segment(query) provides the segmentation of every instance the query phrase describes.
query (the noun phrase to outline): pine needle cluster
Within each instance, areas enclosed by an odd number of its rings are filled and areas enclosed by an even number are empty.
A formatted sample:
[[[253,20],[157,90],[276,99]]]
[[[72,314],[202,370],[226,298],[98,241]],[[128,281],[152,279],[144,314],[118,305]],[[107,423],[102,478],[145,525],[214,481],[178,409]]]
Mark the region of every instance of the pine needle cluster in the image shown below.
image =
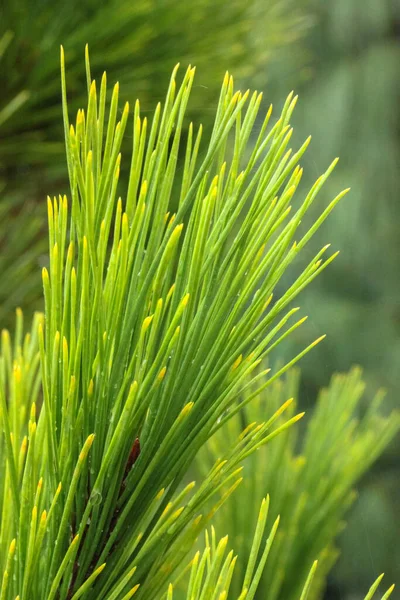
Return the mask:
[[[30,333],[23,335],[22,315],[19,311],[14,341],[3,331],[0,363],[1,437],[0,447],[1,495],[0,571],[3,575],[0,594],[1,600],[156,599],[173,598],[179,585],[187,586],[187,598],[224,600],[228,594],[236,560],[211,529],[203,555],[190,559],[197,537],[208,528],[214,515],[242,483],[242,462],[260,448],[271,445],[302,417],[302,413],[284,414],[287,403],[277,407],[270,418],[231,442],[196,484],[186,478],[201,447],[323,338],[318,338],[282,366],[271,371],[261,368],[267,356],[274,356],[281,342],[304,322],[291,303],[335,258],[326,245],[304,265],[295,260],[347,190],[338,194],[305,229],[298,229],[336,164],[335,159],[302,200],[295,194],[302,176],[301,160],[310,140],[292,151],[290,121],[297,99],[290,93],[277,120],[272,122],[272,106],[259,121],[262,94],[236,91],[229,73],[224,78],[212,132],[204,141],[201,127],[189,126],[183,139],[185,116],[195,71],[189,66],[178,84],[175,68],[163,106],[158,104],[150,122],[141,115],[139,103],[118,109],[119,85],[114,86],[108,106],[106,75],[97,86],[86,54],[88,104],[71,123],[68,109],[64,57],[61,51],[63,113],[70,195],[48,199],[49,269],[43,268],[45,315],[36,314]],[[266,529],[269,500],[263,499],[238,599],[254,599],[279,522]],[[120,195],[121,146],[128,127],[133,131],[127,189]],[[301,600],[307,599],[316,565],[304,580]],[[179,151],[185,153],[182,173],[177,172]],[[283,273],[292,273],[290,284],[282,286]]]

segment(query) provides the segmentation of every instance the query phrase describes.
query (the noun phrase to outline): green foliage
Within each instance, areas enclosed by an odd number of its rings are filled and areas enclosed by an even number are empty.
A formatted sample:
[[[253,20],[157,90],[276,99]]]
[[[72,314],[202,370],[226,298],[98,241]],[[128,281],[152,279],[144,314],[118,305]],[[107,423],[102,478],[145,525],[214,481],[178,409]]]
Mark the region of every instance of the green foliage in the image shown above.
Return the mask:
[[[0,298],[0,322],[2,326],[10,325],[12,315],[16,306],[29,307],[29,311],[40,308],[41,303],[38,270],[42,254],[46,247],[46,239],[43,235],[43,209],[34,202],[21,203],[21,198],[7,192],[4,188],[0,190],[0,219],[2,223],[0,230],[0,271],[1,275]]]
[[[43,221],[43,213],[38,206],[30,201],[25,197],[12,191],[6,182],[4,168],[0,159],[0,217],[2,224],[0,235],[0,271],[2,284],[0,290],[0,322],[2,326],[9,325],[9,318],[16,306],[30,306],[31,310],[37,309],[38,289],[38,279],[36,270],[38,258],[45,248],[45,243],[40,236],[40,231]],[[1,134],[6,123],[19,108],[23,105],[27,98],[26,92],[21,92],[8,99],[0,109],[0,148],[1,146]],[[13,36],[6,32],[0,39],[0,73],[4,68],[4,58]],[[23,211],[21,206],[24,202]]]
[[[225,75],[212,134],[200,150],[202,130],[189,127],[184,149],[184,170],[179,179],[176,172],[186,109],[195,71],[189,67],[178,86],[174,70],[163,108],[158,104],[150,125],[141,115],[138,101],[135,106],[129,184],[123,202],[117,193],[121,159],[120,150],[130,111],[126,103],[118,123],[118,84],[114,87],[106,120],[106,76],[98,89],[86,62],[89,96],[87,112],[79,110],[74,127],[69,122],[62,52],[63,111],[71,195],[48,200],[50,268],[42,270],[46,314],[35,318],[32,331],[23,342],[21,316],[13,349],[8,335],[4,333],[1,362],[1,461],[2,499],[1,563],[4,599],[29,599],[127,598],[137,591],[137,598],[157,597],[164,590],[200,532],[241,481],[241,460],[297,421],[299,414],[276,424],[280,412],[259,427],[257,435],[241,437],[209,471],[197,487],[183,482],[191,462],[209,437],[238,411],[237,399],[251,386],[255,396],[299,360],[319,339],[268,376],[257,372],[258,364],[305,320],[291,321],[296,311],[287,306],[336,256],[323,260],[326,246],[271,300],[278,283],[345,192],[340,193],[300,237],[297,229],[336,164],[335,160],[300,203],[294,194],[303,174],[299,164],[310,140],[294,152],[288,148],[291,132],[289,121],[297,99],[289,95],[278,121],[270,127],[271,107],[253,144],[248,147],[262,95],[234,92],[232,77]],[[41,395],[37,390],[39,358]]]
[[[268,492],[271,496],[272,520],[280,514],[281,522],[259,589],[260,599],[268,596],[268,600],[293,600],[299,598],[306,575],[313,560],[317,559],[319,564],[310,599],[314,600],[322,597],[326,576],[337,557],[335,538],[343,526],[343,517],[354,498],[353,486],[380,455],[399,430],[400,418],[398,412],[386,418],[379,415],[383,394],[379,392],[367,408],[363,402],[364,383],[358,368],[345,375],[335,375],[328,388],[321,391],[317,403],[300,444],[297,439],[297,428],[292,428],[283,434],[270,446],[261,448],[246,461],[244,483],[216,518],[217,528],[227,532],[240,551],[233,587],[237,593],[245,566],[241,562],[251,555],[247,530],[254,524],[254,504]],[[299,372],[291,369],[284,379],[276,382],[244,408],[244,412],[234,418],[210,440],[198,461],[200,470],[206,469],[240,433],[244,426],[248,436],[257,435],[257,423],[273,414],[286,404],[285,420],[295,414],[299,387]]]
[[[48,176],[51,169],[60,170],[63,147],[60,134],[58,68],[57,52],[60,42],[64,44],[70,66],[69,86],[74,111],[86,104],[80,57],[83,46],[89,41],[94,55],[92,69],[112,69],[113,76],[124,84],[126,97],[140,96],[146,109],[162,97],[170,70],[179,59],[187,64],[195,59],[201,72],[201,94],[197,94],[198,102],[215,101],[216,83],[223,74],[222,68],[234,68],[240,80],[265,71],[265,67],[279,48],[292,44],[304,35],[308,22],[305,12],[307,1],[299,8],[296,1],[269,0],[244,3],[239,0],[230,2],[201,0],[194,5],[176,0],[149,1],[107,0],[101,3],[74,0],[59,6],[47,0],[35,3],[26,1],[18,3],[3,3],[0,36],[0,54],[7,47],[0,75],[2,94],[0,109],[1,140],[0,149],[0,165],[12,170],[21,165],[44,165]]]
[[[217,543],[214,527],[211,531],[211,540],[207,531],[205,535],[205,548],[202,554],[198,551],[191,563],[190,575],[186,595],[187,600],[222,600],[227,599],[238,556],[234,556],[232,549],[226,556],[228,535]],[[253,600],[257,588],[279,525],[279,517],[274,523],[263,548],[260,553],[260,547],[262,542],[269,509],[269,496],[262,500],[251,548],[251,551],[238,600]],[[167,600],[173,600],[173,587],[172,583],[168,588]]]
[[[16,306],[29,306],[32,311],[37,307],[39,289],[37,273],[37,265],[40,255],[45,249],[45,240],[40,235],[44,214],[32,199],[23,194],[12,191],[12,186],[7,186],[7,176],[5,167],[0,158],[0,217],[2,225],[0,232],[0,272],[2,284],[0,288],[0,322],[2,326],[10,325],[10,316],[14,311]],[[23,91],[10,98],[0,109],[0,148],[2,147],[1,134],[6,123],[28,98]],[[5,54],[12,39],[11,35],[6,33],[0,39],[0,72],[3,72]]]
[[[0,127],[6,123],[21,106],[27,101],[29,94],[24,90],[10,95],[3,103],[0,113]],[[0,61],[4,61],[5,54],[13,39],[13,35],[11,31],[2,32],[2,36],[0,39]]]

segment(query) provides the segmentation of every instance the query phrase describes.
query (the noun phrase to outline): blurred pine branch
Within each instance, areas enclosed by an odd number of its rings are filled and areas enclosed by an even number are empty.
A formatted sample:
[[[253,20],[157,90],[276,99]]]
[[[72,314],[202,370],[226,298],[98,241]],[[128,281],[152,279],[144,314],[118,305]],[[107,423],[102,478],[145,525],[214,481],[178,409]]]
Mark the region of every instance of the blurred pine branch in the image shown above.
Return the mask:
[[[315,409],[306,415],[307,426],[303,435],[298,440],[298,427],[288,430],[269,446],[261,448],[246,460],[244,483],[214,520],[218,529],[228,533],[233,545],[241,549],[232,586],[235,592],[239,592],[247,558],[251,553],[248,531],[255,523],[254,506],[268,492],[271,496],[272,521],[280,514],[280,526],[256,597],[271,600],[295,600],[300,597],[303,584],[313,560],[317,559],[319,564],[309,600],[316,600],[323,597],[327,576],[337,558],[336,537],[343,527],[343,519],[355,497],[354,486],[377,459],[400,428],[400,416],[398,412],[385,417],[380,414],[383,395],[380,391],[367,408],[363,402],[364,383],[359,369],[355,368],[346,375],[334,375],[328,388],[321,390]],[[295,414],[299,388],[299,371],[294,369],[259,395],[211,439],[197,459],[200,472],[208,467],[240,433],[244,426],[248,436],[254,435],[257,430],[256,424],[271,417],[288,398],[291,405],[285,413],[286,417]]]
[[[310,8],[319,25],[311,30],[305,42],[310,54],[310,79],[299,87],[305,110],[293,122],[300,141],[305,134],[312,133],[314,153],[305,164],[309,175],[304,178],[304,190],[330,155],[341,155],[341,173],[352,190],[352,201],[335,212],[327,230],[321,229],[315,240],[316,245],[334,238],[346,251],[322,280],[304,292],[303,301],[306,311],[313,315],[313,324],[292,337],[288,355],[301,348],[308,335],[323,325],[327,334],[327,342],[316,355],[302,363],[303,383],[302,403],[315,396],[319,387],[327,385],[332,372],[345,370],[353,363],[362,365],[367,383],[366,395],[371,400],[373,391],[383,386],[388,390],[387,407],[398,408],[400,393],[400,329],[399,308],[400,286],[400,217],[399,208],[400,186],[400,79],[397,72],[400,59],[400,3],[389,0],[382,1],[338,0],[334,2],[314,0]],[[343,551],[332,578],[333,596],[360,600],[359,590],[369,582],[372,563],[392,578],[398,578],[400,562],[398,500],[400,493],[400,437],[398,435],[360,485],[360,501],[352,508],[350,523],[339,539]],[[340,183],[340,179],[334,173],[328,184],[331,194]]]
[[[12,174],[15,168],[38,165],[44,166],[47,178],[51,171],[60,172],[63,149],[60,134],[59,88],[57,50],[60,43],[64,45],[69,66],[69,101],[73,111],[84,106],[84,74],[81,67],[81,50],[88,41],[93,53],[91,68],[96,79],[104,68],[111,70],[114,79],[123,82],[125,101],[140,97],[146,111],[162,98],[164,88],[168,82],[168,73],[179,60],[186,64],[195,60],[201,74],[200,87],[195,89],[192,109],[208,121],[212,121],[213,109],[208,114],[203,107],[215,102],[218,91],[215,82],[220,80],[225,69],[235,69],[239,81],[260,78],[256,85],[265,84],[268,64],[280,48],[297,42],[302,38],[310,23],[306,10],[308,0],[304,0],[300,6],[293,0],[253,0],[247,3],[237,0],[230,2],[202,0],[193,4],[173,0],[149,1],[108,0],[99,4],[89,1],[74,1],[57,5],[47,0],[36,3],[4,3],[2,10],[0,45],[3,62],[0,77],[2,96],[0,108],[0,166]]]

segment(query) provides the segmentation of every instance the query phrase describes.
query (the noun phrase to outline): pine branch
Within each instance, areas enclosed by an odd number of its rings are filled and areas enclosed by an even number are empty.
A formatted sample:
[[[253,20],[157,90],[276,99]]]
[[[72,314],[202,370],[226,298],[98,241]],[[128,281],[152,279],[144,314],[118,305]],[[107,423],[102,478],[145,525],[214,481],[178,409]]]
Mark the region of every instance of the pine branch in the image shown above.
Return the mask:
[[[241,482],[239,462],[297,420],[298,415],[276,428],[273,419],[260,426],[257,435],[243,438],[227,452],[224,461],[213,466],[195,491],[182,484],[194,457],[219,424],[235,413],[236,403],[250,384],[262,390],[304,355],[304,351],[261,383],[256,368],[302,320],[292,324],[289,304],[337,255],[322,260],[327,246],[280,290],[274,302],[270,298],[294,260],[345,192],[338,195],[304,234],[298,232],[299,226],[337,161],[318,179],[302,203],[294,196],[302,174],[299,164],[310,140],[296,151],[288,150],[291,133],[289,121],[297,99],[290,93],[279,119],[270,127],[271,108],[267,113],[256,142],[248,146],[262,101],[261,94],[235,92],[230,74],[224,79],[212,134],[200,154],[201,129],[189,128],[182,178],[177,171],[185,115],[195,71],[189,66],[178,85],[174,70],[163,109],[159,104],[149,127],[136,102],[133,118],[133,138],[129,184],[124,202],[119,194],[120,151],[130,112],[127,103],[120,114],[118,107],[119,85],[114,87],[107,119],[105,75],[98,90],[87,66],[89,96],[87,111],[79,110],[73,125],[69,121],[64,60],[62,51],[62,97],[71,200],[65,196],[48,200],[50,267],[42,270],[46,316],[36,318],[31,335],[23,344],[18,333],[13,354],[6,334],[2,365],[3,489],[2,504],[1,563],[7,572],[8,548],[16,539],[15,560],[4,598],[42,600],[74,598],[119,598],[137,592],[137,598],[159,597],[210,518]],[[27,365],[40,357],[41,394],[38,408],[31,393],[32,370],[12,369],[12,363]],[[17,377],[10,393],[6,382]],[[203,512],[211,499],[211,510]]]

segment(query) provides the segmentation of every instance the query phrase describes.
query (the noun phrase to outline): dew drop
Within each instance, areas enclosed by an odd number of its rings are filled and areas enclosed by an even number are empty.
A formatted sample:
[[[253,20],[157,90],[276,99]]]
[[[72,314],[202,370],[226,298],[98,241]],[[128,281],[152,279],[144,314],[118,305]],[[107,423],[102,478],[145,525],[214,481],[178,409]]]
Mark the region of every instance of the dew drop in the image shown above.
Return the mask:
[[[100,504],[102,501],[102,495],[100,491],[95,489],[94,488],[91,494],[89,500],[91,504],[95,506]]]

